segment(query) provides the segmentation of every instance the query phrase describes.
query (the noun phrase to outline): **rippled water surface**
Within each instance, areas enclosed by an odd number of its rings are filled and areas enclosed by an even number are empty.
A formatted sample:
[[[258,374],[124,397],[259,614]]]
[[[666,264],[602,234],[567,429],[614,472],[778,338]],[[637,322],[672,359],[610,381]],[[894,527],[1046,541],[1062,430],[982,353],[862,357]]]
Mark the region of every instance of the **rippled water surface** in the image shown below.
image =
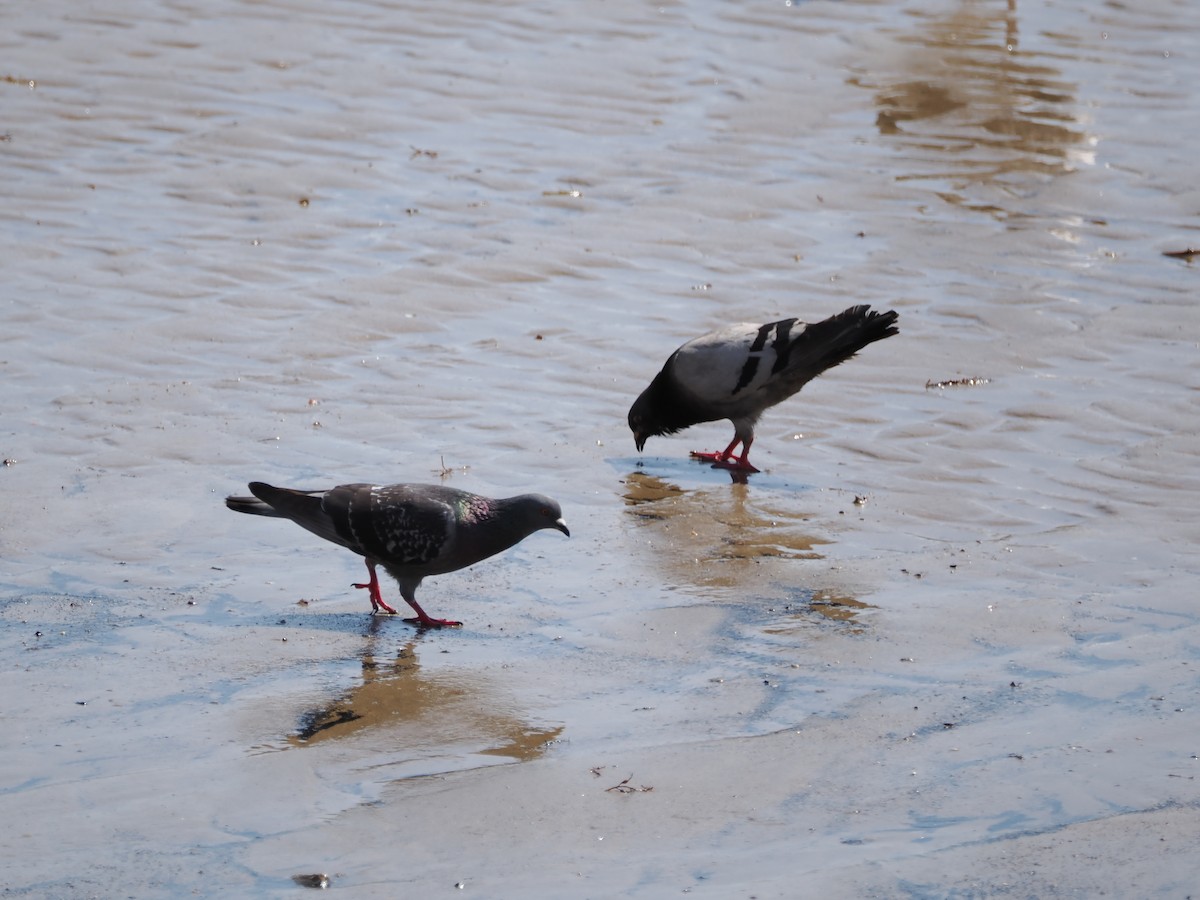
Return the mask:
[[[799,883],[818,896],[1182,896],[1195,889],[1200,668],[1200,392],[1195,155],[1200,8],[1190,1],[1021,3],[1017,0],[660,4],[146,3],[14,5],[1,35],[0,450],[0,689],[3,695],[1,881],[8,896],[295,896],[294,876],[321,872],[356,895],[794,897]],[[359,559],[287,523],[230,515],[221,501],[251,480],[308,488],[354,481],[443,483],[496,496],[537,490],[561,500],[573,537],[542,531],[505,555],[422,586],[424,608],[466,625],[428,634],[368,613]],[[724,447],[729,423],[699,426],[636,451],[624,420],[629,404],[678,343],[726,322],[824,317],[858,302],[899,311],[900,331],[765,415],[753,450],[762,473],[740,481],[687,459],[687,450]]]

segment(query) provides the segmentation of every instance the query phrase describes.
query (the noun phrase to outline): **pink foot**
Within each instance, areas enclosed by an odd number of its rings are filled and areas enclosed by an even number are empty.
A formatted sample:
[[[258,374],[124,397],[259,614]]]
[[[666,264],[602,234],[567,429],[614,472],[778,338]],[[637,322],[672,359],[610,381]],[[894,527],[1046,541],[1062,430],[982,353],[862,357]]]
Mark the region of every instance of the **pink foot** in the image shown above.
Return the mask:
[[[381,610],[389,614],[396,615],[398,611],[386,603],[379,594],[377,583],[371,584],[353,583],[352,587],[359,589],[367,589],[371,591],[371,595],[372,609],[373,613]]]
[[[716,454],[707,450],[691,450],[691,460],[701,460],[712,463],[716,467],[723,469],[730,469],[734,472],[758,472],[756,468],[750,464],[750,444],[754,443],[754,437],[746,438],[744,443],[741,437],[734,436],[727,448]],[[733,456],[733,450],[738,444],[742,444],[742,456]]]
[[[443,619],[436,619],[429,616],[420,606],[416,601],[409,596],[405,596],[405,600],[417,614],[415,618],[409,618],[404,621],[422,628],[461,627],[462,623],[458,621]]]
[[[732,447],[737,444],[736,440],[729,448],[722,452],[690,451],[691,458],[711,463],[716,467],[739,472],[756,473],[761,471],[748,461],[748,449],[744,449],[742,456],[735,456],[732,452]]]
[[[396,615],[398,611],[386,603],[382,598],[374,561],[367,560],[367,565],[370,576],[370,583],[353,583],[353,587],[359,589],[368,589],[373,613],[377,612],[382,609],[385,613]]]

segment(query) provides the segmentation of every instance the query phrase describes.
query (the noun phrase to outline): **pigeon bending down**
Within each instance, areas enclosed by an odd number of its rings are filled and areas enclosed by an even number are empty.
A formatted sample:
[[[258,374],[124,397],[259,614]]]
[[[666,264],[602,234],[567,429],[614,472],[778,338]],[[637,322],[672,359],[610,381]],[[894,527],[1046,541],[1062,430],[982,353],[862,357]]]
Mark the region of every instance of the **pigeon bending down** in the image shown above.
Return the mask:
[[[732,442],[720,453],[692,451],[691,456],[726,468],[748,472],[758,472],[748,459],[756,422],[766,409],[783,401],[826,370],[845,361],[867,345],[898,333],[896,311],[881,313],[860,304],[813,325],[791,318],[767,324],[734,324],[692,340],[677,349],[631,407],[627,418],[639,453],[650,436],[675,433],[695,424],[723,419],[731,419],[735,430]],[[740,457],[732,452],[739,443],[743,446]]]
[[[442,486],[415,484],[376,485],[351,483],[326,490],[294,490],[251,481],[249,488],[254,497],[227,496],[226,505],[237,512],[290,519],[308,530],[365,557],[370,581],[352,586],[369,590],[373,611],[397,612],[382,599],[375,566],[380,565],[398,581],[402,597],[417,614],[409,621],[424,627],[459,626],[461,622],[430,618],[416,601],[415,591],[425,577],[459,570],[506,550],[542,528],[554,528],[570,536],[558,502],[536,493],[497,500]]]

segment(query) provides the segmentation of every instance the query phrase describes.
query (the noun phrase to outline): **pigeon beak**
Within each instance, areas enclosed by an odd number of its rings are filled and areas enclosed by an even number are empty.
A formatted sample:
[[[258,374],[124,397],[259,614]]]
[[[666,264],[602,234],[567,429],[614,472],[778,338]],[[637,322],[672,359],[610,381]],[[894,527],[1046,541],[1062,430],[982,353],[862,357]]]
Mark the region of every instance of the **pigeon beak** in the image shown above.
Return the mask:
[[[563,518],[559,518],[553,523],[553,527],[559,530],[567,536],[570,537],[570,532]]]

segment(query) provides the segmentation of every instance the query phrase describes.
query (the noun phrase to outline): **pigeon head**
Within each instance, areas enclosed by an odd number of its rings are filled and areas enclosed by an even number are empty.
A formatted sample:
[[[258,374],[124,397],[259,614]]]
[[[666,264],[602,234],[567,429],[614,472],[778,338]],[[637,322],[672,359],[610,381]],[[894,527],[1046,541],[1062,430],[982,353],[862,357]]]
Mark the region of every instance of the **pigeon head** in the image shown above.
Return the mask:
[[[512,509],[528,534],[543,529],[555,529],[569,537],[570,533],[564,519],[559,503],[548,497],[538,494],[530,494],[514,498]]]
[[[633,434],[637,450],[641,453],[648,437],[674,433],[702,420],[704,416],[696,416],[672,384],[670,371],[673,358],[634,402],[628,413],[628,425]]]
[[[633,434],[637,450],[641,453],[647,439],[651,436],[653,427],[650,423],[649,411],[647,407],[646,398],[644,392],[632,406],[628,414],[628,425]]]

